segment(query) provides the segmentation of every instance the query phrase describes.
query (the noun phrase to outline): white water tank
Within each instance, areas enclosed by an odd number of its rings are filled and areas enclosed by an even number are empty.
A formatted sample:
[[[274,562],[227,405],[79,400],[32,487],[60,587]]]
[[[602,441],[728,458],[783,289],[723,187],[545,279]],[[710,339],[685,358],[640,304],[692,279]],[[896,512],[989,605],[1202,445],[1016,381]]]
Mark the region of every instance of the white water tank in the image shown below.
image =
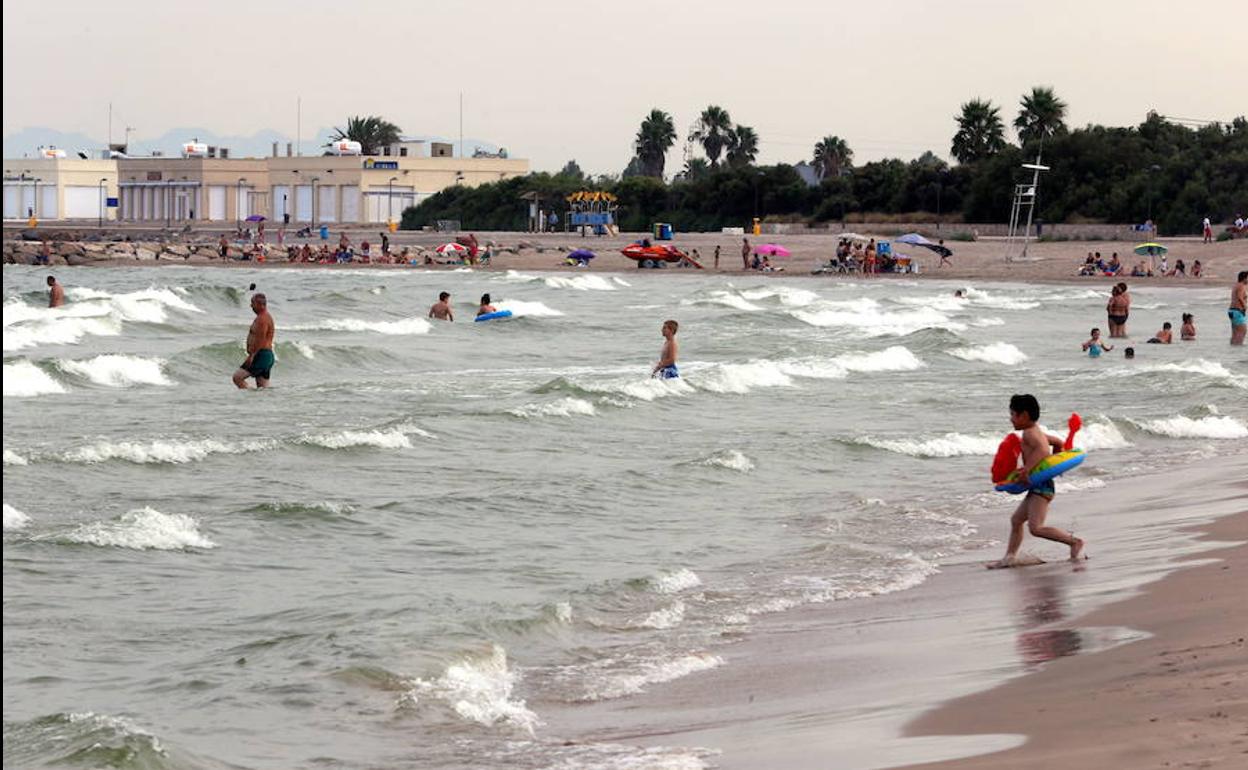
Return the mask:
[[[344,156],[357,156],[362,154],[362,146],[360,142],[348,140],[340,140],[332,143],[328,151],[333,155]]]
[[[65,150],[52,147],[40,147],[40,157],[45,159],[60,158],[66,158],[66,152]]]
[[[181,152],[183,158],[203,158],[208,156],[208,147],[205,143],[193,142],[187,142],[182,145]]]

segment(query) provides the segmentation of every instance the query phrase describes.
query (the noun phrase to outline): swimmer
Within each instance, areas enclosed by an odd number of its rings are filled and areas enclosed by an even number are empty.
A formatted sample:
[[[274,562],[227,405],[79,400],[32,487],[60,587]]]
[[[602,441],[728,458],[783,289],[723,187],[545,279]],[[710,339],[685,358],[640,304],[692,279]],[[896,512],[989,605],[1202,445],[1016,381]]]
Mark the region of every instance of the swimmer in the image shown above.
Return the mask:
[[[275,323],[267,308],[267,297],[262,293],[255,293],[251,299],[251,307],[256,316],[249,330],[246,345],[247,357],[233,376],[233,383],[240,389],[248,389],[246,381],[250,376],[255,379],[257,388],[267,388],[270,379],[272,367],[276,361],[273,350],[275,331]]]
[[[653,368],[651,376],[663,379],[670,379],[679,378],[679,373],[677,365],[677,359],[678,345],[675,338],[678,328],[678,322],[674,320],[666,320],[662,326],[661,333],[665,340],[658,363]]]
[[[1037,424],[1040,414],[1038,400],[1030,394],[1012,396],[1009,407],[1013,429],[1022,431],[1022,467],[1019,471],[1018,481],[1031,488],[1010,519],[1010,533],[1006,554],[1000,561],[989,564],[989,568],[1015,567],[1017,555],[1023,541],[1025,524],[1033,536],[1064,543],[1068,547],[1071,561],[1080,559],[1085,544],[1083,540],[1055,527],[1044,526],[1049,506],[1055,495],[1053,479],[1031,487],[1028,475],[1028,470],[1050,455],[1050,450],[1062,451],[1063,441],[1056,436],[1045,434]]]
[[[1169,322],[1164,322],[1163,327],[1155,336],[1146,342],[1156,344],[1172,344],[1172,324]]]
[[[497,312],[497,308],[491,304],[491,298],[489,292],[482,295],[480,301],[480,305],[477,312],[477,317],[487,314]]]
[[[1082,345],[1082,349],[1088,353],[1089,357],[1095,358],[1100,356],[1102,352],[1112,351],[1113,347],[1105,343],[1101,338],[1101,333],[1099,328],[1093,328],[1091,331],[1091,338]]]
[[[1248,331],[1248,271],[1239,271],[1237,278],[1237,282],[1232,289],[1231,299],[1228,311],[1228,317],[1232,326],[1231,345],[1240,346],[1244,345],[1245,336]]]
[[[450,293],[444,291],[439,294],[438,302],[431,306],[427,317],[454,322],[453,312],[449,303]]]
[[[1196,339],[1196,328],[1194,324],[1194,315],[1190,313],[1182,313],[1181,340],[1186,341],[1191,341]]]
[[[957,298],[965,298],[965,293],[963,289],[955,290],[954,297]]]
[[[1135,358],[1135,352],[1133,347],[1126,347],[1124,353],[1125,359],[1132,360]]]
[[[49,303],[48,307],[53,308],[64,305],[64,289],[56,280],[54,276],[48,276],[46,281],[49,288]]]

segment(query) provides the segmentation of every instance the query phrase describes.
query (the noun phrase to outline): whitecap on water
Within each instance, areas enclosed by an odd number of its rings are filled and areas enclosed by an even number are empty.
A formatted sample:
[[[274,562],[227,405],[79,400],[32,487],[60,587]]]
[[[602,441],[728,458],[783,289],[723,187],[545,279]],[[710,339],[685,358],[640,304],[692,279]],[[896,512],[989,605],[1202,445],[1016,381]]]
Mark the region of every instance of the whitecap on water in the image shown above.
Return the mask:
[[[520,675],[509,667],[505,649],[495,643],[487,654],[469,657],[451,664],[435,679],[412,679],[410,690],[400,699],[400,706],[418,707],[422,699],[432,699],[448,706],[461,718],[474,723],[491,726],[501,723],[520,728],[531,734],[541,723],[536,714],[528,708],[523,700],[513,699],[513,691]]]
[[[748,456],[737,450],[723,450],[715,453],[699,462],[699,464],[712,467],[717,467],[744,473],[752,472],[755,468],[755,464]]]
[[[663,594],[675,594],[702,584],[700,577],[689,568],[681,568],[674,571],[659,573],[649,579],[649,583],[654,591]]]
[[[5,448],[3,452],[3,464],[6,465],[23,466],[28,464],[27,459],[7,448]]]
[[[563,312],[550,307],[539,301],[506,300],[494,303],[498,311],[510,310],[515,317],[531,316],[536,317],[553,317],[564,316]]]
[[[31,520],[28,514],[21,511],[7,503],[3,503],[3,530],[8,531],[22,529],[29,525]]]
[[[592,403],[586,400],[573,397],[567,397],[554,402],[539,404],[530,404],[515,408],[507,411],[512,415],[523,418],[554,417],[593,416],[598,412]]]
[[[29,361],[22,360],[12,364],[3,364],[3,397],[34,397],[44,395],[66,393],[65,387],[41,369]]]
[[[1163,419],[1132,421],[1143,430],[1158,435],[1181,438],[1224,439],[1239,439],[1248,437],[1248,426],[1233,417],[1225,416],[1208,416],[1195,419],[1184,416],[1176,416]]]
[[[112,460],[122,460],[139,464],[159,464],[163,463],[178,464],[200,461],[213,454],[237,454],[260,451],[268,447],[269,443],[257,441],[229,443],[214,439],[158,439],[146,442],[102,440],[94,444],[76,448],[53,456],[57,460],[74,463],[97,463]]]
[[[964,347],[949,350],[948,354],[961,360],[993,363],[1007,365],[1015,365],[1027,360],[1028,356],[1013,344],[1002,342],[996,342],[985,345]]]
[[[139,550],[184,550],[189,548],[210,549],[217,547],[215,543],[198,531],[198,522],[193,518],[183,514],[166,514],[149,507],[130,511],[113,520],[82,525],[63,537],[67,541],[104,547],[118,547]]]
[[[168,379],[163,372],[164,360],[159,358],[146,358],[138,356],[107,354],[88,359],[58,359],[56,365],[64,372],[84,378],[96,384],[116,388],[122,388],[134,385],[149,385],[170,386],[175,384],[172,380]]]
[[[544,284],[550,288],[559,288],[574,289],[584,291],[615,291],[617,287],[600,275],[577,275],[569,277],[556,275],[544,278]]]
[[[290,330],[308,330],[362,332],[373,332],[386,335],[414,335],[428,333],[433,327],[425,318],[413,317],[394,321],[368,321],[354,318],[330,319],[309,324],[290,326]]]

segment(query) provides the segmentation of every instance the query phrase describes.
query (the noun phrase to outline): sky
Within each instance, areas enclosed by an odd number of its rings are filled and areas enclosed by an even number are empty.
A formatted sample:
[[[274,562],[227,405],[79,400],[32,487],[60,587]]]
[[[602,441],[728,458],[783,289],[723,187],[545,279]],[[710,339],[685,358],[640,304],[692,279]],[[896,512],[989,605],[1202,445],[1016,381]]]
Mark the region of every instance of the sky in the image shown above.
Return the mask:
[[[464,135],[501,145],[539,170],[556,171],[573,158],[589,173],[618,173],[626,166],[639,123],[656,106],[673,116],[679,140],[668,157],[668,174],[682,166],[684,138],[704,107],[716,103],[760,135],[759,163],[808,161],[817,140],[831,133],[847,140],[858,163],[885,157],[914,158],[927,149],[947,158],[959,106],[972,98],[990,99],[1012,124],[1021,95],[1037,85],[1051,86],[1068,105],[1067,125],[1137,125],[1150,109],[1172,117],[1227,121],[1248,111],[1242,6],[1221,0],[1183,6],[1159,0],[1056,0],[1029,4],[982,0],[754,1],[446,0],[427,2],[232,0],[193,4],[133,0],[104,7],[95,0],[12,1],[3,4],[3,134],[36,125],[106,139],[111,101],[114,142],[128,124],[137,140],[180,126],[204,126],[226,135],[276,129],[294,137],[300,96],[304,141],[320,128],[343,124],[347,115],[379,114],[412,135],[458,136],[462,92]]]

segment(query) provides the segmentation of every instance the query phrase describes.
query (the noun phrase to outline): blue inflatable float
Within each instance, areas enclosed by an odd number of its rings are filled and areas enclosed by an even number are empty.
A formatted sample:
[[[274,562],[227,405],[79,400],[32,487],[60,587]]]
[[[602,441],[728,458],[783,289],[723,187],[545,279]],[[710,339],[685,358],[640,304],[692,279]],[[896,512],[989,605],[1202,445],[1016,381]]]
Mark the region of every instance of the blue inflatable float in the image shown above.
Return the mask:
[[[1073,449],[1051,455],[1038,462],[1029,473],[1030,485],[1024,485],[1016,481],[1018,474],[1017,470],[1013,472],[1003,481],[995,485],[995,490],[1015,494],[1021,494],[1028,491],[1032,486],[1048,481],[1080,465],[1085,459],[1085,452],[1081,449]]]
[[[490,313],[483,314],[475,317],[475,321],[479,322],[509,318],[513,316],[512,310],[500,310]]]

